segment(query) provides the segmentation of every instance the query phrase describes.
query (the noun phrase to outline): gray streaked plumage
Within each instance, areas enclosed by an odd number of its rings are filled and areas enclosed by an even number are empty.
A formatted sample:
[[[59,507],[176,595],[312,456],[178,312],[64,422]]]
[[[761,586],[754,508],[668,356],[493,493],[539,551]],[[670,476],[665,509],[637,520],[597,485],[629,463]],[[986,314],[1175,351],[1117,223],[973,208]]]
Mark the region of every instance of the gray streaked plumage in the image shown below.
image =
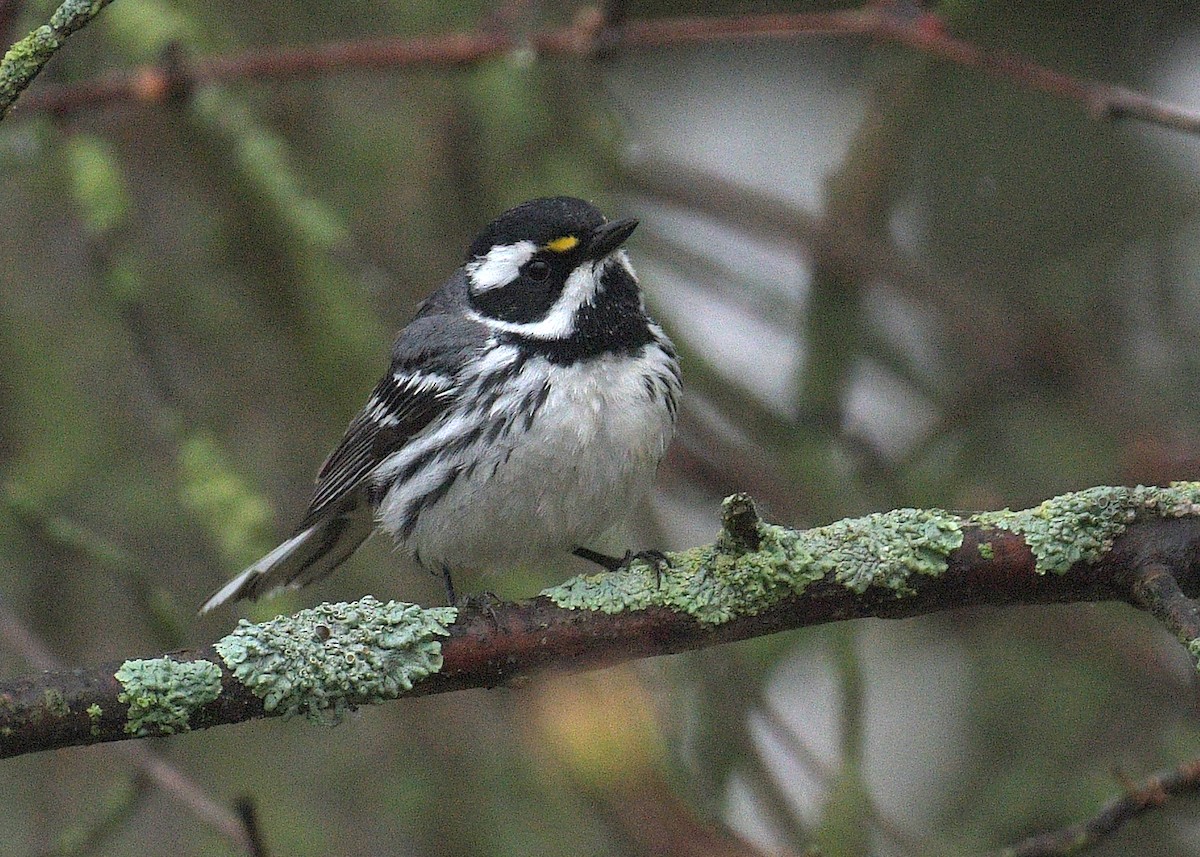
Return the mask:
[[[327,576],[378,527],[393,535],[398,550],[418,566],[444,574],[461,569],[498,570],[600,543],[648,490],[674,429],[680,383],[677,359],[669,339],[645,312],[641,291],[622,245],[636,221],[607,222],[589,202],[559,196],[523,204],[498,217],[477,238],[464,264],[429,298],[394,343],[390,367],[319,472],[309,509],[292,537],[226,584],[206,602],[201,611],[238,598],[254,598],[281,586],[301,586]]]

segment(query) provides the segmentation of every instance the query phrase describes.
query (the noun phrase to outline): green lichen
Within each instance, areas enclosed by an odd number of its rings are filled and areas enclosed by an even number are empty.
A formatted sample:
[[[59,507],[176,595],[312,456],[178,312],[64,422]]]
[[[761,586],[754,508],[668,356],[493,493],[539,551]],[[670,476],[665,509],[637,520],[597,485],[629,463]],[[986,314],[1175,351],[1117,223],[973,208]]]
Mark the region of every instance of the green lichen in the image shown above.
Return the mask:
[[[117,700],[129,705],[125,732],[137,736],[172,734],[190,730],[190,718],[194,712],[217,698],[221,691],[221,669],[217,664],[206,660],[182,662],[163,657],[154,659],[125,661],[114,675],[124,688]]]
[[[640,562],[618,572],[576,577],[541,593],[561,607],[614,613],[657,606],[684,612],[707,624],[718,625],[740,616],[756,614],[787,595],[802,593],[808,586],[832,573],[834,581],[859,594],[873,587],[891,590],[897,597],[912,593],[911,575],[938,576],[946,570],[949,553],[963,544],[962,519],[940,510],[899,509],[801,532],[758,522],[758,549],[739,549],[733,535],[723,532],[713,545],[671,555],[669,568],[659,570]]]
[[[69,35],[82,27],[103,8],[107,5],[110,0],[65,0],[52,15],[49,26],[64,37]]]
[[[417,605],[394,602],[383,604],[368,595],[356,602],[327,604],[259,624],[242,620],[236,630],[216,643],[215,648],[235,676],[263,700],[265,710],[289,717],[299,713],[316,722],[337,722],[345,711],[358,704],[367,704],[395,698],[423,678],[440,670],[442,663],[440,636],[446,636],[458,613],[454,608],[424,609]]]
[[[1005,529],[1023,536],[1034,555],[1038,574],[1063,574],[1077,563],[1094,563],[1110,549],[1115,539],[1137,520],[1152,517],[1180,517],[1200,514],[1200,483],[1179,482],[1164,488],[1150,486],[1120,487],[1101,486],[1052,498],[1031,509],[1014,512],[1007,510],[979,513],[971,517],[971,522],[987,527]]]
[[[10,104],[49,60],[61,43],[50,26],[42,25],[10,47],[0,62],[0,112],[4,105]]]
[[[719,624],[740,616],[753,615],[788,594],[799,594],[816,580],[829,579],[860,595],[871,589],[886,589],[899,598],[915,592],[914,575],[937,576],[946,571],[949,554],[962,545],[964,526],[1005,529],[1022,536],[1034,554],[1036,572],[1062,574],[1077,563],[1095,563],[1132,522],[1150,517],[1171,518],[1200,515],[1200,482],[1181,483],[1162,487],[1099,487],[1055,497],[1029,510],[978,513],[966,519],[940,510],[903,509],[835,523],[803,533],[757,522],[758,547],[746,532],[723,531],[714,544],[670,556],[670,568],[660,569],[638,562],[619,572],[576,577],[541,593],[561,607],[614,613],[657,606],[688,613],[706,624]],[[977,546],[982,559],[994,559],[994,547],[986,541]],[[735,496],[726,500],[727,521],[733,504],[749,502]]]
[[[911,582],[913,575],[936,577],[946,571],[948,555],[963,544],[962,518],[940,510],[899,509],[858,519],[840,521],[802,534],[814,556],[813,565],[823,575],[833,571],[834,579],[859,595],[871,587],[882,587],[902,596],[915,592]]]
[[[67,37],[90,21],[111,0],[66,0],[53,14],[48,25],[40,26],[8,49],[0,63],[0,119],[5,115],[18,96],[37,75],[59,48]]]
[[[43,694],[43,703],[46,711],[55,716],[60,717],[64,717],[70,714],[70,708],[61,691],[56,688],[46,688]]]
[[[91,723],[90,731],[92,736],[100,735],[99,722],[103,714],[103,709],[98,703],[93,703],[85,710]]]

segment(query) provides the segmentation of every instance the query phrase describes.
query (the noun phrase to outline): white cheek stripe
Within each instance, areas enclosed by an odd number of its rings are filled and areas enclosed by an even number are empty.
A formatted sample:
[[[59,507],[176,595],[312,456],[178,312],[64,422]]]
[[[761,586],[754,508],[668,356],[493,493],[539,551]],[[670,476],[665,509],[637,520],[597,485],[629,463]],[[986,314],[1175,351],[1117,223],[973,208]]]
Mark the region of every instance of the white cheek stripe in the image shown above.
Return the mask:
[[[520,323],[509,322],[486,317],[473,310],[468,313],[471,319],[486,325],[492,330],[509,332],[534,339],[553,340],[566,338],[574,332],[576,315],[579,310],[593,301],[597,293],[601,263],[582,264],[570,274],[559,297],[544,317],[536,322]]]
[[[608,256],[604,261],[606,264],[610,262],[623,268],[634,281],[638,283],[638,277],[629,258],[628,254],[625,248],[619,248]],[[639,304],[644,313],[645,310],[645,297],[640,287],[638,290]]]
[[[529,241],[522,241],[507,245],[498,245],[491,248],[485,256],[477,257],[465,265],[472,291],[477,294],[506,285],[516,279],[522,266],[530,260],[537,251],[536,245]]]

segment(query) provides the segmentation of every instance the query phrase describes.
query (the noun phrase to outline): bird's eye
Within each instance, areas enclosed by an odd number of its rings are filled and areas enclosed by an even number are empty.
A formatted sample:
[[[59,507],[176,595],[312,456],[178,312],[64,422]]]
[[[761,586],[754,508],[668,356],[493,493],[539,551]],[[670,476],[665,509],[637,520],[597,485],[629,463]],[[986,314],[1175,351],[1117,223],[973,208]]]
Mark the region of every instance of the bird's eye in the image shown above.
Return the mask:
[[[535,281],[540,282],[545,281],[550,273],[550,265],[545,261],[538,259],[534,259],[527,265],[525,270],[528,276]]]

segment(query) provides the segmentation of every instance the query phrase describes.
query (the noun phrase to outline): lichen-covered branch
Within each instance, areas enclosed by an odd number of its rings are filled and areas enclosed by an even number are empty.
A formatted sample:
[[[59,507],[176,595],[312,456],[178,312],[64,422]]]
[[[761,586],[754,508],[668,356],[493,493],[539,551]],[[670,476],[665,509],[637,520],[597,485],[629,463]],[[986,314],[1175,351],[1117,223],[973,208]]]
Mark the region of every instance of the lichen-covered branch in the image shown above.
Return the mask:
[[[1200,483],[1178,483],[1168,487],[1101,487],[1053,498],[1032,509],[961,515],[938,510],[899,509],[801,532],[762,522],[744,495],[726,500],[723,528],[714,543],[671,555],[667,568],[636,564],[627,570],[574,578],[527,601],[456,608],[428,608],[365,597],[356,602],[324,605],[260,624],[246,622],[206,649],[0,682],[0,756],[135,737],[160,736],[270,716],[300,716],[333,723],[349,708],[401,697],[515,683],[546,666],[576,670],[702,647],[827,622],[863,617],[903,617],[970,605],[1125,600],[1158,616],[1194,652],[1199,649],[1185,607],[1200,590]]]
[[[40,26],[11,47],[0,61],[0,121],[5,116],[19,95],[40,72],[56,51],[70,35],[84,26],[108,4],[111,0],[66,0],[53,14],[48,24]]]

